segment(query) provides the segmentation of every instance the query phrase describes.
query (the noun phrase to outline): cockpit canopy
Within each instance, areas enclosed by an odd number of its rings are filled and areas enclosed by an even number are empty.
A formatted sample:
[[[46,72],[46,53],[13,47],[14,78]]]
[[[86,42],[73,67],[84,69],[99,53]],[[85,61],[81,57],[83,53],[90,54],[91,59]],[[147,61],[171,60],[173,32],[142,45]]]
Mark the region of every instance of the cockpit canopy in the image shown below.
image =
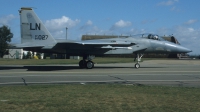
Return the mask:
[[[158,38],[159,40],[158,35],[149,34],[147,37],[149,39],[158,40]]]
[[[158,35],[154,34],[141,34],[137,35],[134,35],[130,37],[137,38],[142,38],[155,40],[164,41],[166,40],[164,39]]]

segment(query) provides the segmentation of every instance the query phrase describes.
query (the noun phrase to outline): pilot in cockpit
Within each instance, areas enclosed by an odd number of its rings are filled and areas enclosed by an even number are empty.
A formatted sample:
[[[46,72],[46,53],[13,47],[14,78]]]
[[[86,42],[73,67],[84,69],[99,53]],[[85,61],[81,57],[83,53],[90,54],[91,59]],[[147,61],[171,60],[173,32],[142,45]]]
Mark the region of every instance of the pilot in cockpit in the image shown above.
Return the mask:
[[[148,37],[148,39],[158,40],[158,36],[156,35],[149,34]]]
[[[154,37],[154,40],[158,40],[158,36],[156,34]]]

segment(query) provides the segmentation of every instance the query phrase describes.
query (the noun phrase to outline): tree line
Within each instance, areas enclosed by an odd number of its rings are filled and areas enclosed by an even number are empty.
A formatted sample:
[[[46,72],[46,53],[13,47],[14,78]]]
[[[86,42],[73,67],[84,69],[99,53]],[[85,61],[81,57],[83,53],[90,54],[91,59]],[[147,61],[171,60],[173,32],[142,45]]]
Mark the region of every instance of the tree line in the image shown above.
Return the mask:
[[[6,54],[7,50],[9,47],[9,42],[11,42],[11,38],[13,38],[13,33],[11,33],[11,31],[9,27],[4,25],[0,27],[0,58],[1,58]]]

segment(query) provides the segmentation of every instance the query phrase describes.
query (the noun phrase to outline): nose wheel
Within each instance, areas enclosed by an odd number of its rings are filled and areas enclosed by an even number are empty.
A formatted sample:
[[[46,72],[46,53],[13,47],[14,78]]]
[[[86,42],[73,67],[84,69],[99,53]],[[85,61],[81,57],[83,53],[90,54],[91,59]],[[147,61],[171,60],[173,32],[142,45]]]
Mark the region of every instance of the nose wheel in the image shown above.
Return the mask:
[[[137,64],[136,62],[135,67],[137,70],[140,66],[140,64],[138,63]]]

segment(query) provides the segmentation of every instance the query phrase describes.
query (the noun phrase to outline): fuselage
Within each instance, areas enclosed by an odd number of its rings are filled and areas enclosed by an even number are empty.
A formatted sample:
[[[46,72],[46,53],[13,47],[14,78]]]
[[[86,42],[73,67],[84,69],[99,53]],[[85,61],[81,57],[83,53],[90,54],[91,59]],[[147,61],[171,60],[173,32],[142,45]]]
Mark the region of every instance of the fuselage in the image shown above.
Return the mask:
[[[116,41],[133,43],[133,45],[125,46],[118,45],[114,45],[114,48],[110,48],[104,49],[101,47],[90,45],[91,46],[78,45],[74,46],[69,43],[67,44],[57,44],[51,49],[43,49],[39,47],[37,49],[36,47],[34,48],[28,47],[30,48],[24,48],[24,50],[29,50],[37,52],[46,53],[56,53],[72,55],[80,55],[84,54],[93,55],[98,55],[123,54],[143,53],[166,53],[164,54],[173,53],[186,53],[191,52],[191,50],[182,46],[168,41],[157,39],[139,38],[129,37],[127,38],[117,38],[103,39],[93,40],[96,41],[100,41],[109,42]],[[123,48],[118,48],[119,46]],[[85,43],[87,41],[86,39]]]

